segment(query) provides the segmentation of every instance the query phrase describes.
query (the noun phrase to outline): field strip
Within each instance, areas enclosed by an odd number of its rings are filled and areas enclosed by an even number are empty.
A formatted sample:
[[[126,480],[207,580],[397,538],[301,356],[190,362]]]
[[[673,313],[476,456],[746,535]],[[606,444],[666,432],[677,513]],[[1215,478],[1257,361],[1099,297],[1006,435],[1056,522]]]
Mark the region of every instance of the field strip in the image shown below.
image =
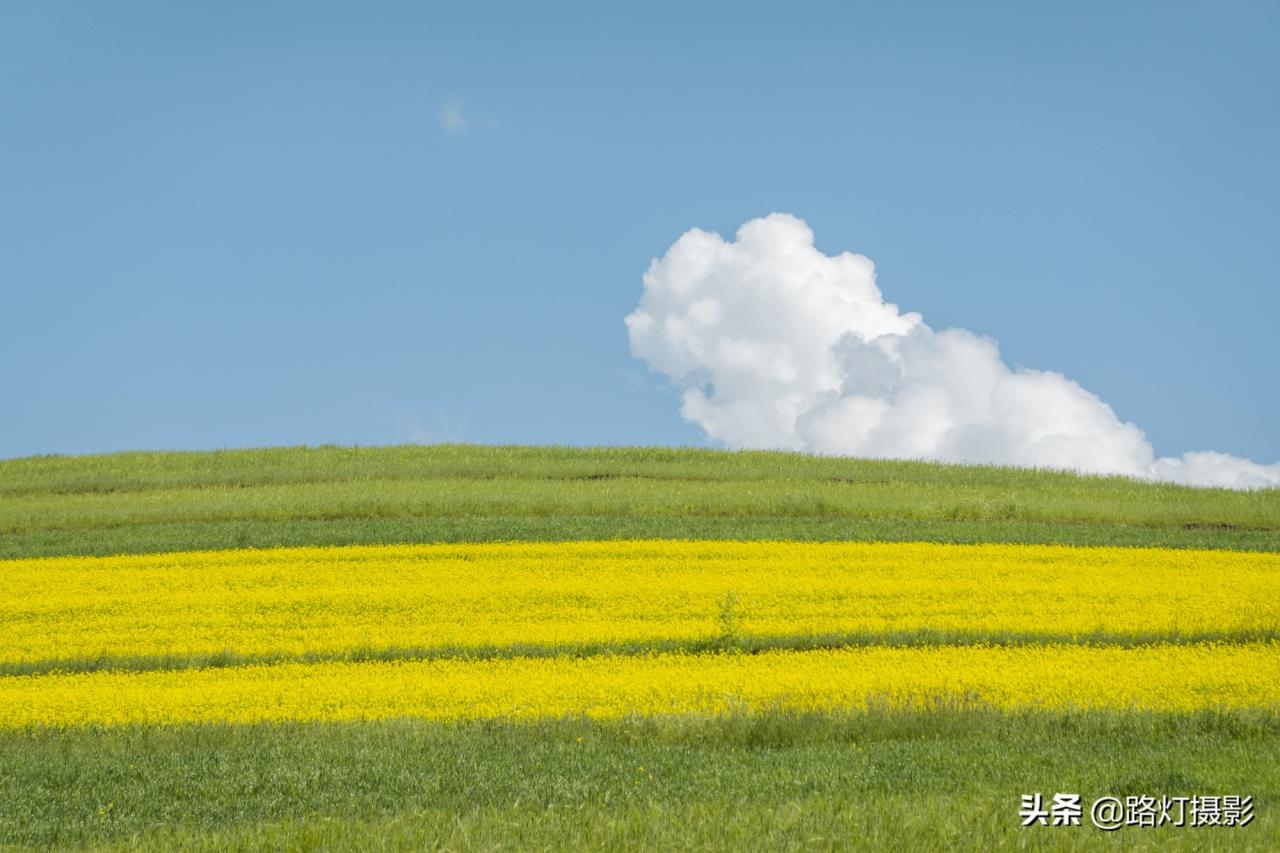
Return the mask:
[[[1222,517],[1235,527],[1275,530],[1274,505],[1228,493],[1180,491],[1174,500],[1152,500],[1171,487],[1133,482],[1082,481],[1068,474],[1051,488],[1044,472],[1032,476],[1022,485],[967,482],[921,484],[873,478],[853,480],[846,476],[788,478],[775,468],[757,478],[714,479],[715,475],[626,477],[600,471],[579,476],[492,477],[473,471],[421,479],[362,477],[340,481],[260,482],[261,470],[246,470],[234,483],[162,484],[95,491],[96,483],[69,484],[69,490],[48,493],[46,480],[35,491],[0,489],[0,533],[132,527],[168,522],[281,521],[410,517],[417,519],[487,516],[647,517],[651,518],[832,517],[847,521],[890,517],[898,521],[1003,520],[1123,525],[1176,526]],[[1099,513],[1099,502],[1111,503],[1106,513]],[[0,459],[0,472],[13,464]]]
[[[283,664],[200,670],[55,674],[0,678],[0,728],[58,726],[379,719],[403,717],[449,720],[494,718],[527,719],[581,715],[599,720],[637,715],[715,715],[768,710],[837,711],[887,707],[923,708],[986,707],[997,709],[1187,711],[1248,708],[1275,711],[1280,700],[1280,643],[1115,648],[1078,646],[869,648],[805,652],[455,661]]]
[[[1280,554],[1240,552],[1018,545],[948,545],[917,543],[648,541],[368,546],[175,553],[94,558],[49,558],[0,561],[0,676],[66,670],[182,668],[287,661],[338,661],[705,651],[729,647],[751,651],[869,645],[1096,643],[1120,645],[1268,640],[1280,634]]]
[[[199,522],[180,519],[119,527],[9,532],[0,529],[0,559],[79,555],[100,556],[204,550],[423,543],[540,542],[670,539],[691,541],[932,542],[943,544],[1009,543],[1067,545],[1081,547],[1152,547],[1280,553],[1280,531],[1273,527],[1220,526],[1215,522],[1169,525],[1047,520],[856,518],[833,516],[698,516],[673,514],[660,516],[606,515],[496,515],[348,517],[262,521],[250,519]]]
[[[324,652],[243,654],[230,652],[141,656],[104,656],[0,663],[0,678],[26,675],[107,671],[140,671],[218,668],[283,663],[463,660],[675,654],[696,655],[728,651],[750,654],[772,651],[811,651],[880,646],[895,648],[935,646],[1036,646],[1069,644],[1087,646],[1125,647],[1219,643],[1233,644],[1280,641],[1280,629],[1185,634],[1168,632],[1124,633],[1095,632],[1070,634],[948,631],[854,632],[798,635],[757,636],[740,634],[699,639],[661,639],[548,645],[527,643],[496,645],[471,644],[398,647],[349,648]]]

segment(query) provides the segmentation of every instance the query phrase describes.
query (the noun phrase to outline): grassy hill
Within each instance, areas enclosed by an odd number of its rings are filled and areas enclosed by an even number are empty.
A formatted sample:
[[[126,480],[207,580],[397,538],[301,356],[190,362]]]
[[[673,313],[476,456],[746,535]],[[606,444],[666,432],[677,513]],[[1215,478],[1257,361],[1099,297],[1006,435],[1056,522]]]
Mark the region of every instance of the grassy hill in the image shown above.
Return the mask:
[[[1041,471],[752,452],[639,448],[589,449],[440,445],[358,449],[335,447],[9,459],[0,465],[0,627],[12,641],[0,644],[0,845],[126,849],[1024,849],[1276,849],[1280,842],[1280,692],[1275,674],[1280,590],[1280,490],[1237,492]],[[1150,698],[1186,694],[1192,711],[1166,705],[1004,707],[938,694],[921,706],[756,707],[725,714],[639,713],[604,719],[583,712],[524,719],[326,716],[340,701],[314,684],[316,673],[348,673],[358,694],[368,672],[408,685],[408,701],[444,672],[526,672],[528,680],[495,676],[492,689],[536,692],[543,673],[634,669],[669,653],[688,666],[746,667],[774,655],[818,655],[818,649],[884,661],[890,687],[933,659],[1033,661],[1005,668],[1047,698],[1059,685],[1033,662],[1063,653],[1121,668],[1103,685]],[[854,558],[744,559],[676,554],[701,546],[664,542],[643,545],[669,562],[668,586],[638,584],[627,565],[583,558],[556,572],[550,555],[502,560],[466,543],[641,539],[858,541],[1122,546],[1114,551],[859,545],[863,551],[947,551],[915,576],[872,556],[846,588],[812,586]],[[1095,795],[1253,795],[1258,818],[1247,828],[1021,828],[1020,795],[1061,791]],[[269,567],[260,553],[172,555],[163,552],[296,546],[457,542],[447,571],[441,557],[337,553],[325,570],[315,552],[282,556]],[[279,687],[275,702],[316,695],[315,717],[182,718],[189,708],[252,706],[264,685]],[[658,631],[668,614],[687,604],[699,580],[710,634],[613,642],[614,629]],[[601,640],[484,645],[486,631],[600,632]],[[12,719],[70,718],[90,705],[127,710],[124,723],[12,725]],[[340,629],[355,639],[329,650],[272,648],[288,635],[332,643]],[[799,616],[848,621],[844,634],[795,633]],[[783,633],[757,639],[746,633],[775,604]],[[1236,629],[1184,631],[1211,606]],[[392,627],[420,644],[377,645]],[[1127,670],[1126,659],[1141,656],[1166,663]],[[1093,584],[1072,583],[1072,569],[1088,566]],[[241,634],[262,650],[232,648]],[[102,559],[26,560],[80,554]],[[124,637],[145,649],[119,652]]]
[[[47,456],[0,461],[0,558],[294,545],[640,538],[761,539],[1042,543],[1280,550],[1280,490],[1240,492],[1022,469],[834,458],[784,453],[642,448],[590,449],[439,445],[378,448],[325,447],[183,453],[131,453],[76,457]]]

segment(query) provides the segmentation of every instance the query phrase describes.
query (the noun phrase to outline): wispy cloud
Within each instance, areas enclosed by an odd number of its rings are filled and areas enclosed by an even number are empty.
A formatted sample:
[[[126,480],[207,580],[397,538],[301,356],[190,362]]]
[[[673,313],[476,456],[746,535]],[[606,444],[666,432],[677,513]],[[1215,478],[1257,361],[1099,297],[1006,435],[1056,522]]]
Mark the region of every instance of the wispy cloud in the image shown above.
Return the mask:
[[[440,109],[440,120],[442,128],[449,134],[460,134],[466,132],[470,124],[467,117],[464,113],[462,103],[454,100],[446,103]]]
[[[470,418],[466,413],[438,413],[427,419],[415,416],[405,416],[397,417],[398,426],[396,440],[413,444],[453,443],[465,441],[468,434]]]

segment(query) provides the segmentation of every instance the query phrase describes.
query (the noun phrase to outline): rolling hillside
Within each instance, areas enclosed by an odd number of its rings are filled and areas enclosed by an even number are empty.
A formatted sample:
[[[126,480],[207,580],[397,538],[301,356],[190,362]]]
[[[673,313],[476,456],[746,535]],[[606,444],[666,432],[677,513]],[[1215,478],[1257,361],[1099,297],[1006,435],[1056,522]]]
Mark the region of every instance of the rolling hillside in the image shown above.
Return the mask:
[[[1280,490],[1246,493],[1022,470],[696,450],[434,446],[355,449],[337,447],[14,459],[0,465],[0,845],[134,849],[383,848],[993,849],[1126,847],[1276,849],[1280,829]],[[1019,798],[1037,792],[1108,796],[1252,796],[1248,825],[1121,827],[1020,825]]]
[[[1280,550],[1280,490],[1241,492],[1017,469],[844,459],[769,452],[651,449],[581,449],[441,445],[356,449],[335,447],[183,453],[131,453],[84,457],[35,457],[0,462],[0,558],[304,545],[637,538],[750,539],[1041,543]]]

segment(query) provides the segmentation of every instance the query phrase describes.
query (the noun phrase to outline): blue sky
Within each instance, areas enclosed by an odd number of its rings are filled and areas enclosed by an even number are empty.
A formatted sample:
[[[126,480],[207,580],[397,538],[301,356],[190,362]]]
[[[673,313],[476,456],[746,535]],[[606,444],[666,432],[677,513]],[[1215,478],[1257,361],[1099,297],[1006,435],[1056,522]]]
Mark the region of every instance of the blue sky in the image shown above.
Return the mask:
[[[885,297],[938,327],[959,326],[997,339],[1007,363],[1064,372],[1142,428],[1160,454],[1208,448],[1273,462],[1280,458],[1279,334],[1280,172],[1280,4],[973,4],[580,4],[68,3],[43,1],[0,4],[0,456],[113,450],[449,440],[581,444],[704,444],[702,432],[679,417],[677,393],[630,355],[623,317],[636,308],[646,266],[693,226],[731,235],[744,220],[783,210],[805,219],[823,252],[858,251],[875,260]]]

